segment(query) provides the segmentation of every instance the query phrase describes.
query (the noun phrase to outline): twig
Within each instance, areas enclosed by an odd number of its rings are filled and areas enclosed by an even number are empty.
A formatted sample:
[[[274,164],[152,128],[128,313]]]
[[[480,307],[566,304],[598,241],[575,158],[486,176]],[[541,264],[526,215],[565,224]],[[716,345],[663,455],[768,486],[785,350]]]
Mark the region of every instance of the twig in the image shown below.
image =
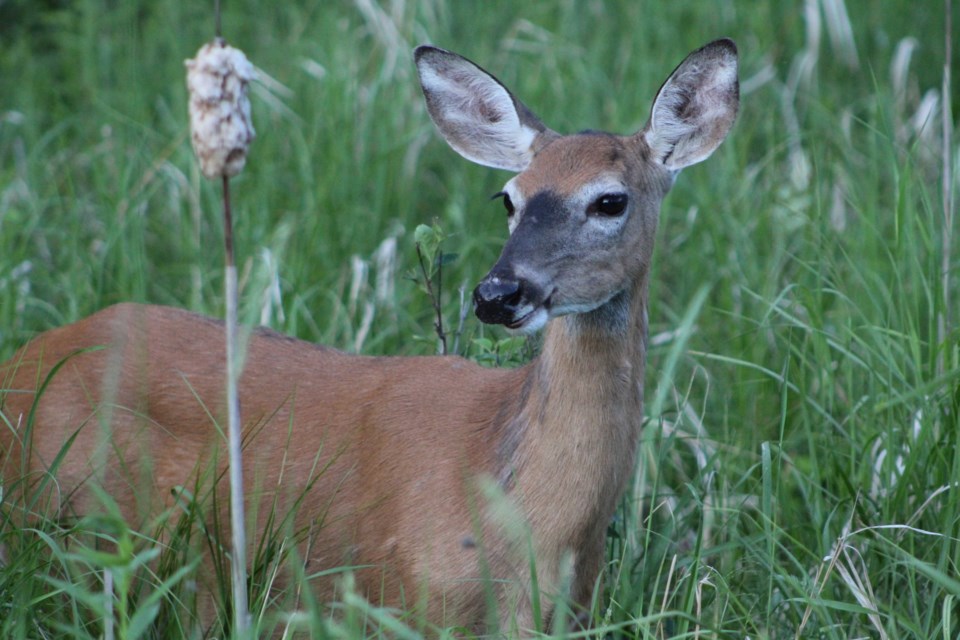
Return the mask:
[[[438,291],[435,295],[432,283],[432,279],[426,268],[423,253],[419,243],[416,243],[416,249],[419,263],[427,291],[436,314],[436,319],[434,323],[434,327],[439,339],[440,347],[440,352],[443,356],[447,354],[447,340],[443,325],[442,308],[440,299],[442,267],[438,267],[437,275],[438,281]]]

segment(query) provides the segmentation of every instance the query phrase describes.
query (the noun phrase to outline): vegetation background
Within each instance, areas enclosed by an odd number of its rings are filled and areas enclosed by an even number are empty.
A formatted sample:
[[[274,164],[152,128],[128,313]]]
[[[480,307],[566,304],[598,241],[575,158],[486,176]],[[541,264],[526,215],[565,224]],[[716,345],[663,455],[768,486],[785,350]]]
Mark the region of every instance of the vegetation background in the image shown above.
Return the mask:
[[[629,133],[643,126],[657,86],[688,52],[719,36],[734,37],[741,52],[742,111],[730,138],[707,163],[684,172],[663,208],[652,282],[647,421],[635,483],[610,531],[608,587],[594,608],[594,624],[617,637],[846,638],[955,638],[960,628],[960,428],[957,259],[947,196],[957,188],[958,141],[942,127],[959,110],[957,90],[943,92],[947,41],[943,1],[870,0],[459,2],[440,0],[292,0],[281,3],[224,1],[223,34],[263,71],[252,97],[258,135],[246,170],[232,183],[245,319],[300,337],[363,353],[415,354],[435,352],[434,309],[418,270],[415,228],[437,222],[431,242],[443,238],[442,313],[448,330],[459,326],[461,285],[468,291],[494,261],[507,231],[501,205],[487,200],[509,176],[459,160],[434,131],[423,108],[410,51],[424,41],[458,51],[495,73],[553,128],[568,132],[591,127]],[[40,331],[68,323],[114,302],[132,299],[223,315],[219,190],[201,178],[189,146],[183,62],[214,34],[213,4],[167,0],[4,0],[0,2],[0,359]],[[177,637],[191,632],[175,612],[189,582],[175,566],[158,576],[149,572],[158,545],[116,522],[99,533],[120,542],[112,554],[65,540],[66,530],[51,521],[25,531],[0,507],[0,542],[17,551],[0,562],[0,637]],[[259,624],[308,629],[319,637],[416,636],[418,624],[348,597],[335,618],[312,606],[295,617],[257,609]],[[534,350],[467,316],[456,350],[481,360],[515,364]],[[133,586],[132,575],[150,575],[152,587]]]

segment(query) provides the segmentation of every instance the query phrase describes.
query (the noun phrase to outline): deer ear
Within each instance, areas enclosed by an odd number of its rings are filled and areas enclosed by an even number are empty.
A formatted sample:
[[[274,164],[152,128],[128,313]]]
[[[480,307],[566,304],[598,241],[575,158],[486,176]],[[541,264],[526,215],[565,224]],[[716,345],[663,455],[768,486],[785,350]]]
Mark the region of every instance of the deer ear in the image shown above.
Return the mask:
[[[415,51],[415,59],[422,89],[431,118],[450,146],[465,158],[481,165],[518,172],[524,170],[529,164],[544,135],[552,133],[494,77],[470,61],[454,53],[430,46],[420,46]]]
[[[738,61],[736,45],[730,39],[722,39],[710,43],[689,55],[666,80],[655,98],[648,124],[638,135],[643,137],[652,151],[652,158],[671,170],[676,171],[705,159],[723,142],[735,119],[739,104]]]

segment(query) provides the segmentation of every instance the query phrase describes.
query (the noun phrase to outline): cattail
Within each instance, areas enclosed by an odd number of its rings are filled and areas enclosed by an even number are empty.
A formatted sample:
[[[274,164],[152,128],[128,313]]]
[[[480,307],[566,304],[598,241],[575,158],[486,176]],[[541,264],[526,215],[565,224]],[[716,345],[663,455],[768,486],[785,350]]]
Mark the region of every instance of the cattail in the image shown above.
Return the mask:
[[[237,337],[237,309],[238,287],[233,245],[232,216],[229,194],[229,178],[239,173],[244,167],[248,148],[255,135],[251,121],[250,106],[246,93],[247,84],[255,77],[254,68],[241,51],[227,45],[221,37],[201,47],[195,59],[186,60],[192,144],[203,174],[210,179],[220,178],[223,184],[225,264],[225,290],[226,392],[228,419],[228,453],[230,462],[231,518],[232,548],[231,559],[235,637],[247,637],[250,624],[246,588],[246,548],[242,460],[240,407],[238,385],[241,367]]]
[[[194,59],[186,60],[191,136],[193,147],[204,175],[211,179],[234,176],[244,168],[248,148],[255,135],[251,119],[250,104],[246,94],[247,85],[255,76],[254,68],[241,51],[226,44],[221,37],[201,47]]]

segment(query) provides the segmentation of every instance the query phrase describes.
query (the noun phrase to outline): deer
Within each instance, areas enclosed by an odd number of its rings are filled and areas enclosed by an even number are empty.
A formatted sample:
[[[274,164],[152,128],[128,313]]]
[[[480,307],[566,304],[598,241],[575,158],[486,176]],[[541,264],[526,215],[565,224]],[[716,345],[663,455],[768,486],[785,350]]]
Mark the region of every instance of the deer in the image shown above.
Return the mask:
[[[589,130],[564,136],[549,128],[493,75],[460,55],[426,44],[413,55],[429,116],[451,148],[470,162],[513,173],[501,192],[509,233],[498,259],[472,293],[478,319],[522,335],[544,330],[540,354],[521,368],[486,368],[458,356],[359,356],[306,342],[263,328],[250,329],[239,392],[244,420],[243,468],[249,506],[272,501],[289,509],[288,530],[309,573],[350,566],[357,590],[384,605],[416,610],[437,624],[455,624],[480,633],[503,628],[522,635],[551,620],[559,596],[588,614],[594,594],[602,587],[606,530],[632,477],[643,416],[644,379],[648,329],[648,283],[661,204],[682,169],[706,159],[726,139],[739,108],[738,52],[731,39],[718,39],[689,54],[659,87],[644,128],[627,136]],[[107,494],[130,522],[143,523],[169,505],[178,487],[188,487],[206,465],[213,465],[216,490],[226,483],[223,429],[225,372],[222,324],[211,318],[169,307],[122,303],[35,337],[0,368],[0,465],[7,503],[17,493],[49,480],[45,508],[59,518],[93,513]],[[327,577],[314,586],[318,598],[334,599],[339,581]],[[253,510],[251,527],[263,527],[263,511]]]

